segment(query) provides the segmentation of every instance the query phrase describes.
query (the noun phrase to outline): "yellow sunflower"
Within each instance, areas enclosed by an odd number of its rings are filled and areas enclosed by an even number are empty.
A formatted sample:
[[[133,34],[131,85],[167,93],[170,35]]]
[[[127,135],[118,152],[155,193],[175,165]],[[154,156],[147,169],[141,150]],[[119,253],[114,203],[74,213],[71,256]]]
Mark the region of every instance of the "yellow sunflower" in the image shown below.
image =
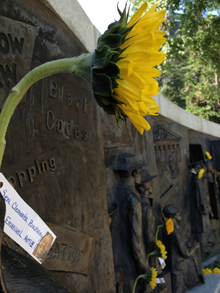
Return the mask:
[[[206,269],[202,269],[202,273],[205,275],[211,274],[212,273],[211,269],[207,268]]]
[[[159,249],[159,255],[162,259],[166,260],[167,258],[167,254],[166,256],[167,252],[166,249],[162,242],[159,240],[156,241],[156,247],[158,251]]]
[[[220,274],[220,272],[219,268],[214,268],[213,271],[213,273],[218,274]]]
[[[153,267],[152,267],[150,271],[151,271],[151,275],[149,283],[152,289],[154,290],[157,285],[156,286],[157,281],[156,276],[157,278],[158,273],[156,269]]]
[[[174,230],[174,226],[173,221],[170,217],[165,223],[167,234],[168,235],[170,235]]]
[[[205,154],[207,158],[207,159],[211,160],[212,158],[212,157],[209,152],[205,152]]]
[[[152,97],[156,95],[159,91],[158,83],[154,78],[162,73],[154,67],[162,62],[167,55],[158,51],[162,44],[167,40],[163,37],[164,33],[158,29],[164,20],[165,10],[155,12],[156,5],[144,14],[148,3],[144,3],[128,22],[128,14],[125,8],[122,13],[119,9],[120,20],[110,24],[107,31],[99,38],[97,48],[93,54],[91,59],[92,79],[92,84],[95,98],[99,105],[109,114],[115,114],[117,124],[120,119],[126,122],[126,118],[129,118],[131,122],[138,130],[142,135],[144,130],[149,130],[150,126],[143,116],[150,115],[156,115],[159,109],[159,107]]]
[[[198,178],[201,179],[202,178],[204,173],[204,169],[200,169],[198,173]]]

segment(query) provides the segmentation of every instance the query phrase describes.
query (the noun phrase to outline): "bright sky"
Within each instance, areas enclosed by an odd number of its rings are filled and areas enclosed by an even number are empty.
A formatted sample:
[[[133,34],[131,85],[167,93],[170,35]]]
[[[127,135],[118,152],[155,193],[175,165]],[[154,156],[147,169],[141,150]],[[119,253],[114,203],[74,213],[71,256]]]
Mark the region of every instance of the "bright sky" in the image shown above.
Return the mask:
[[[117,3],[119,3],[119,6],[120,10],[123,10],[127,1],[128,0],[78,0],[81,6],[84,10],[91,21],[100,32],[100,33],[104,33],[110,23],[114,22],[114,20],[119,20],[120,17],[117,10]]]

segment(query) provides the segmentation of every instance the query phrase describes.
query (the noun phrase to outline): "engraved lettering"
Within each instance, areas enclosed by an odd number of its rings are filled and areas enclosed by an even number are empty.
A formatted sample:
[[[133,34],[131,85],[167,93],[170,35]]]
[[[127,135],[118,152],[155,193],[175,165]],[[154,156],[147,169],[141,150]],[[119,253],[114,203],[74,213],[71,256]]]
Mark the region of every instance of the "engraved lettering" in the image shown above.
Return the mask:
[[[69,250],[67,260],[69,260],[71,255],[71,247],[69,247]]]
[[[16,55],[16,51],[18,51],[21,57],[22,55],[23,57],[24,47],[24,38],[21,38],[19,43],[19,41],[18,40],[16,36],[14,40],[13,40],[11,35],[9,33],[8,36],[11,48],[13,54]]]
[[[60,94],[59,99],[61,101],[63,101],[63,92],[64,88],[62,84],[60,87],[60,92],[59,90]]]
[[[8,65],[5,66],[5,70],[4,68],[1,64],[0,67],[0,73],[4,80],[5,85],[9,88],[10,88],[10,79],[15,85],[17,82],[17,75],[16,71],[17,65],[14,63],[12,63],[12,69],[10,69]]]
[[[72,104],[72,98],[71,94],[68,94],[67,103],[68,106],[71,106]]]
[[[85,141],[87,140],[87,131],[85,130],[83,130],[82,135],[82,140]]]
[[[36,170],[35,166],[29,166],[31,167],[27,168],[29,176],[31,182],[33,182],[33,179],[36,175]]]
[[[70,121],[66,123],[65,131],[66,135],[70,137],[71,135],[71,121]]]
[[[65,251],[68,246],[65,244],[61,244],[61,246],[63,249],[61,259],[63,261],[65,253]]]
[[[85,98],[83,102],[83,113],[89,114],[88,113],[88,108],[89,104],[87,103],[87,99]]]
[[[53,249],[51,248],[47,255],[46,259],[50,259],[52,257]]]
[[[56,158],[53,157],[49,158],[49,163],[50,169],[51,171],[55,171],[56,170],[56,166],[55,159]]]
[[[56,257],[58,260],[59,258],[59,245],[57,242],[55,245],[53,259]]]
[[[76,263],[78,264],[81,259],[81,252],[78,248],[77,251],[77,258]]]
[[[26,180],[27,179],[26,174],[25,172],[21,170],[22,171],[18,171],[17,174],[20,185],[20,187],[23,187],[23,185]]]
[[[53,121],[54,119],[54,115],[52,111],[48,111],[46,115],[46,125],[49,130],[51,130],[54,126],[54,122],[52,122],[51,123],[51,119]]]
[[[74,136],[77,140],[79,137],[79,128],[77,125],[74,129]]]
[[[56,126],[57,132],[60,133],[62,132],[63,125],[63,121],[61,119],[57,119]]]
[[[5,34],[4,33],[0,33],[0,53],[5,57],[7,57],[8,56],[10,52],[9,43],[7,38]]]
[[[83,253],[84,255],[83,251],[80,251],[81,259],[80,266],[82,265],[83,257]]]
[[[55,158],[53,157],[49,157],[47,161],[45,160],[44,160],[39,163],[38,160],[35,160],[35,164],[31,165],[24,170],[19,170],[16,172],[17,176],[17,177],[12,175],[8,175],[7,178],[10,184],[14,187],[18,181],[20,186],[21,188],[24,186],[24,182],[26,181],[28,177],[30,178],[30,182],[33,183],[37,174],[41,176],[42,172],[44,173],[49,170],[53,173],[56,169],[56,165]]]
[[[51,79],[50,81],[49,90],[49,95],[54,98],[56,98],[57,94],[57,83]]]
[[[16,183],[16,181],[14,177],[15,176],[9,175],[11,176],[7,176],[7,179],[12,186],[15,187]]]
[[[80,108],[80,100],[77,98],[75,101],[75,107],[78,111]]]
[[[74,262],[76,258],[77,250],[74,248],[73,247],[72,255],[71,259],[72,257],[72,262]]]
[[[43,172],[45,172],[49,169],[47,161],[41,161],[41,165]]]
[[[41,174],[41,171],[40,166],[37,160],[36,159],[35,163],[37,167],[38,173]]]

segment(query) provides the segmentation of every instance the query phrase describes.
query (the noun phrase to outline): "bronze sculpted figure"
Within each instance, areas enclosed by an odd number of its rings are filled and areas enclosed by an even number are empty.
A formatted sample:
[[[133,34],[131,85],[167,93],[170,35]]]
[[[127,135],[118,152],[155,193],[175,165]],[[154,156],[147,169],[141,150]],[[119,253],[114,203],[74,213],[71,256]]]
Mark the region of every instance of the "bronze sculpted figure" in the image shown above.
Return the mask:
[[[208,182],[214,183],[214,172],[215,174],[213,162],[212,160],[205,160],[205,163],[207,167],[207,178]]]
[[[211,207],[210,200],[208,181],[209,176],[207,176],[207,167],[201,163],[196,165],[194,169],[204,169],[203,177],[199,179],[197,175],[192,173],[192,181],[193,191],[196,201],[196,209],[194,213],[196,213],[192,219],[192,232],[196,234],[196,239],[200,242],[201,248],[203,253],[209,253],[211,248],[213,244],[211,240],[211,219],[213,219],[214,215]]]
[[[179,173],[178,162],[178,158],[177,153],[176,151],[172,151],[169,157],[169,166],[171,173],[172,180],[173,179],[177,178],[177,177]]]
[[[187,259],[194,255],[193,260],[195,268],[191,270],[197,273],[197,279],[203,281],[203,276],[201,270],[201,263],[197,261],[196,257],[194,254],[197,249],[200,249],[200,245],[199,242],[195,242],[193,246],[190,248],[185,245],[184,240],[182,234],[180,230],[180,226],[181,220],[180,211],[174,204],[170,204],[164,207],[163,211],[162,211],[166,218],[172,218],[174,225],[174,232],[170,235],[171,239],[171,260],[172,266],[171,264],[172,286],[172,293],[180,293],[184,292],[187,281],[184,285],[184,281],[186,272],[186,259]]]
[[[207,173],[207,169],[206,165],[202,166],[201,164],[197,164],[196,167],[196,169],[204,169],[204,173],[202,177],[202,178],[199,179],[197,175],[195,178],[196,179],[197,191],[196,195],[197,201],[197,209],[201,214],[208,215],[211,217],[209,218],[213,218],[213,213],[211,209],[210,202],[209,192],[208,185]]]
[[[155,217],[153,213],[153,203],[152,194],[153,182],[152,180],[158,175],[151,176],[147,170],[143,169],[141,171],[141,184],[137,184],[137,189],[140,194],[141,198],[142,216],[142,223],[143,237],[145,252],[146,255],[154,250],[155,238],[156,231],[155,222]],[[155,256],[151,256],[149,262],[151,266],[157,267],[157,271],[161,272],[161,268]]]
[[[115,194],[115,201],[118,207],[114,217],[114,221],[112,223],[112,233],[113,245],[114,261],[116,276],[119,272],[124,274],[123,289],[123,293],[131,293],[136,277],[141,274],[146,273],[146,263],[144,249],[142,230],[142,212],[140,196],[135,187],[135,185],[141,183],[141,173],[140,175],[141,167],[145,165],[135,162],[135,155],[124,153],[118,157],[116,168],[114,170],[118,171],[120,177]],[[145,286],[145,284],[140,282],[141,286]],[[138,292],[138,286],[136,292]]]

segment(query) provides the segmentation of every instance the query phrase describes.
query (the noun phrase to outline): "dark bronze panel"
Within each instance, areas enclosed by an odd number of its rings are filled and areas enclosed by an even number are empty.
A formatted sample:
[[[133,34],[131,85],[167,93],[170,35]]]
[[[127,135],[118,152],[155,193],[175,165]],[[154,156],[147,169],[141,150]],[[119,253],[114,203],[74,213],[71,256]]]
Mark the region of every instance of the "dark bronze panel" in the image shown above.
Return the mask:
[[[55,138],[73,143],[78,141],[85,145],[88,139],[89,131],[89,112],[91,112],[89,101],[91,102],[88,92],[74,84],[70,81],[67,80],[65,75],[57,75],[52,77],[46,78],[44,81],[43,91],[44,95],[43,100],[43,112],[45,123],[43,126],[43,133],[49,137]]]
[[[18,21],[12,20],[8,18],[1,16],[0,19],[1,26],[0,31],[0,108],[2,108],[4,102],[10,90],[30,69],[35,40],[36,35],[36,31],[35,27],[26,24]]]
[[[79,232],[64,228],[60,226],[50,223],[46,223],[52,230],[58,236],[53,246],[48,254],[47,258],[43,264],[44,267],[49,270],[61,271],[81,273],[87,275],[91,256],[93,238],[85,234]]]
[[[211,150],[213,158],[214,168],[218,171],[220,171],[220,141],[218,140],[216,141],[212,141],[210,142]]]
[[[93,97],[91,86],[83,79],[73,74],[57,74],[44,79],[33,85],[27,93],[26,102],[18,105],[11,120],[6,137],[7,143],[1,171],[8,178],[20,195],[39,215],[46,222],[55,223],[67,229],[54,227],[60,252],[59,259],[54,256],[56,247],[53,248],[53,255],[45,263],[46,268],[54,274],[60,274],[60,279],[65,280],[65,285],[77,292],[98,292],[100,287],[105,292],[114,292],[114,277],[113,260],[108,219],[103,154],[103,143],[100,133],[101,126],[96,103]],[[12,33],[13,40],[18,40],[18,49],[14,57],[12,50],[7,57],[3,56],[0,50],[0,63],[3,67],[7,64],[17,63],[17,81],[28,71],[48,61],[76,56],[86,52],[85,48],[67,26],[38,0],[0,0],[0,17],[5,20],[1,24],[1,33],[7,35]],[[67,247],[62,261],[63,245],[71,246],[71,259],[66,259]],[[13,249],[23,254],[22,250],[5,236],[5,241]],[[81,257],[78,261],[73,261],[75,250],[79,252]],[[22,44],[24,38],[24,49],[22,57],[19,53]],[[3,41],[0,45],[4,49]],[[1,84],[5,81],[0,79]],[[10,87],[14,85],[10,82]]]

